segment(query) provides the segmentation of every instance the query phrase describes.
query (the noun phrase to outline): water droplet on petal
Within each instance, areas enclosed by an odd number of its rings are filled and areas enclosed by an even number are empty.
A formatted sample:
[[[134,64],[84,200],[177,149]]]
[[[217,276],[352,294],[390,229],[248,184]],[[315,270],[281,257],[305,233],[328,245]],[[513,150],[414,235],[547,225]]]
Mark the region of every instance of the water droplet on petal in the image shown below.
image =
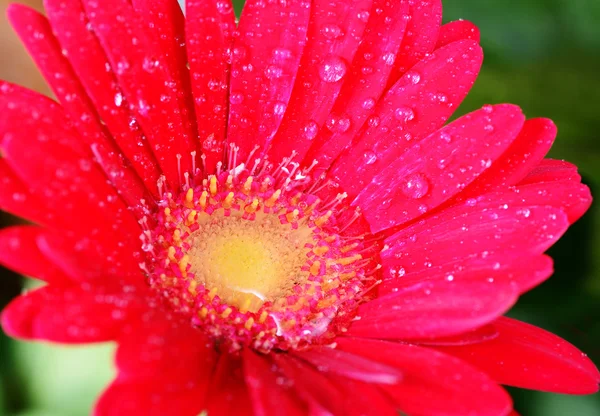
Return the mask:
[[[482,110],[486,113],[492,113],[493,109],[493,106],[488,104],[489,105],[484,105],[482,108]]]
[[[324,62],[319,69],[319,74],[321,78],[324,82],[332,83],[340,81],[345,75],[347,70],[347,64],[342,58],[338,57],[331,56],[331,57],[326,58]]]
[[[394,65],[396,59],[396,55],[393,53],[390,52],[385,54],[382,57],[383,60],[386,65],[390,66]]]
[[[408,107],[403,106],[396,108],[396,109],[394,114],[396,119],[400,121],[405,123],[414,119],[415,115],[414,111],[410,108]]]
[[[406,76],[409,81],[414,84],[418,84],[421,80],[421,76],[418,72],[414,71],[409,71],[411,72],[406,73]]]
[[[157,69],[160,63],[159,62],[156,58],[152,57],[145,57],[142,63],[142,65],[143,69],[147,72],[152,73]]]
[[[424,175],[418,173],[416,174],[412,174],[408,176],[401,186],[401,191],[409,198],[414,199],[418,199],[422,198],[428,194],[429,190],[429,183],[427,179]]]
[[[363,103],[362,107],[366,110],[370,110],[371,109],[375,106],[376,102],[373,98],[367,98]]]
[[[230,95],[230,102],[233,104],[239,104],[243,102],[244,98],[244,96],[240,93],[234,93]]]
[[[284,114],[286,110],[286,104],[282,102],[276,102],[274,106],[274,114],[280,116]]]
[[[363,11],[362,11],[357,14],[358,19],[366,23],[369,19],[370,15],[369,11],[365,11],[367,10]]]
[[[370,150],[366,151],[365,151],[363,155],[365,160],[365,164],[370,165],[374,164],[377,160],[377,156],[376,153]]]
[[[270,79],[276,79],[280,78],[283,74],[283,70],[280,66],[271,65],[266,68],[265,72],[265,76]]]
[[[120,107],[121,107],[122,104],[124,99],[123,95],[119,92],[117,92],[114,97],[114,100],[115,106]]]
[[[321,29],[321,34],[326,38],[332,40],[337,39],[343,36],[344,34],[343,30],[337,25],[333,24],[325,24]]]
[[[309,121],[303,130],[304,130],[304,137],[308,140],[312,140],[317,136],[319,128],[316,122],[312,121]]]

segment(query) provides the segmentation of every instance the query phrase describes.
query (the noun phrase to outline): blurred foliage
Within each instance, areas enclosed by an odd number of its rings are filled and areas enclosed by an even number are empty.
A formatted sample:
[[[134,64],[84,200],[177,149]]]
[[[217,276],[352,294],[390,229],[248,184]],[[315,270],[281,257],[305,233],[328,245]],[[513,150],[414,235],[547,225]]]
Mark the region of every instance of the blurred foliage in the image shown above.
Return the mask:
[[[553,157],[567,159],[580,167],[580,172],[595,194],[600,196],[600,116],[600,80],[597,74],[600,63],[600,0],[444,0],[445,22],[462,18],[473,21],[480,27],[486,58],[482,72],[469,97],[460,109],[461,114],[488,103],[509,102],[520,104],[528,117],[550,117],[559,125],[559,137],[551,153]],[[63,347],[15,342],[0,334],[0,415],[21,416],[78,416],[87,414],[95,398],[113,375],[112,345],[80,347]],[[555,261],[556,272],[553,278],[522,298],[511,315],[545,328],[562,336],[590,354],[596,363],[600,363],[600,207],[593,207],[550,252]],[[600,414],[600,396],[575,397],[509,389],[515,398],[517,410],[527,416],[562,416],[566,415],[591,416]],[[20,290],[17,278],[6,271],[0,280],[0,306]],[[244,0],[236,0],[238,13]]]

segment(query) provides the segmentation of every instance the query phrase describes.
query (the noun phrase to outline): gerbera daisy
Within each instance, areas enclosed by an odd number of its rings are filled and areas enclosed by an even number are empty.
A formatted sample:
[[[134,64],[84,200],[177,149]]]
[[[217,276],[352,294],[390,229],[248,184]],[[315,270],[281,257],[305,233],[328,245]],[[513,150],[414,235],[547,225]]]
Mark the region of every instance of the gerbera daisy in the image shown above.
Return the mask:
[[[118,375],[99,400],[95,415],[118,415],[304,415],[509,415],[512,401],[500,384],[554,392],[581,394],[596,392],[600,375],[592,362],[575,347],[542,329],[502,316],[522,294],[550,276],[553,262],[544,253],[588,207],[592,198],[571,163],[545,159],[557,131],[548,119],[527,119],[514,105],[489,105],[445,125],[474,82],[483,60],[476,27],[462,20],[441,26],[440,0],[248,0],[237,25],[229,0],[188,0],[183,14],[175,0],[45,0],[47,17],[21,5],[10,7],[9,18],[54,91],[59,103],[7,82],[0,85],[1,207],[33,223],[1,231],[1,263],[47,284],[14,300],[2,313],[3,330],[18,338],[68,343],[116,342]]]

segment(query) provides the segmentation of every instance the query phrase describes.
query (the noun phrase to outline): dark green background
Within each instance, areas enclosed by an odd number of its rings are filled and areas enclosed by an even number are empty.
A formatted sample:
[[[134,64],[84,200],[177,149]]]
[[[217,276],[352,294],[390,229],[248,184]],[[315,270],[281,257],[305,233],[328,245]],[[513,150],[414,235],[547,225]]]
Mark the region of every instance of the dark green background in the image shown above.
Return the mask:
[[[600,0],[445,0],[444,21],[462,18],[473,21],[480,27],[486,58],[482,72],[471,94],[461,108],[460,114],[490,103],[509,102],[519,104],[528,117],[546,116],[551,118],[559,125],[559,137],[552,151],[552,157],[566,159],[577,164],[585,181],[596,195],[600,195],[600,123],[598,115],[600,108]],[[112,346],[63,347],[15,342],[0,334],[0,415],[23,416],[78,416],[87,414],[95,398],[112,376]],[[510,314],[559,334],[588,353],[596,363],[600,363],[600,207],[593,207],[550,252],[556,263],[556,274],[547,282],[523,298]],[[522,391],[511,388],[518,409],[524,416],[600,415],[600,395],[577,397]],[[4,271],[0,279],[0,304],[4,303],[21,291],[21,278]],[[234,1],[239,10],[243,1]]]

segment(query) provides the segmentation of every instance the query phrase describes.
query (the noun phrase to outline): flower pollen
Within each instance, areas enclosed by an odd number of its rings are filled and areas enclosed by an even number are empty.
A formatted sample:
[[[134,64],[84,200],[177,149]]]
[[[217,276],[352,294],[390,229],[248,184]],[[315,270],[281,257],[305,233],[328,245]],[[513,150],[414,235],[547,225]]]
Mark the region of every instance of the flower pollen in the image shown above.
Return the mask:
[[[147,220],[141,222],[147,228],[142,237],[144,249],[151,254],[152,264],[142,264],[152,287],[161,293],[176,310],[190,316],[193,325],[204,330],[229,349],[237,350],[246,344],[265,353],[274,348],[285,350],[315,343],[325,343],[347,327],[353,316],[353,312],[364,297],[368,281],[374,279],[368,271],[373,259],[364,260],[362,253],[369,249],[362,236],[345,235],[349,220],[338,221],[349,209],[342,193],[325,202],[308,190],[316,189],[310,177],[312,166],[297,174],[298,165],[287,158],[275,169],[267,162],[258,173],[259,159],[249,172],[245,163],[223,171],[221,163],[214,174],[204,176],[196,172],[196,185],[192,185],[188,174],[180,193],[164,192],[154,227],[148,225]],[[229,163],[235,164],[235,150],[233,146]],[[362,215],[355,210],[351,222]]]

